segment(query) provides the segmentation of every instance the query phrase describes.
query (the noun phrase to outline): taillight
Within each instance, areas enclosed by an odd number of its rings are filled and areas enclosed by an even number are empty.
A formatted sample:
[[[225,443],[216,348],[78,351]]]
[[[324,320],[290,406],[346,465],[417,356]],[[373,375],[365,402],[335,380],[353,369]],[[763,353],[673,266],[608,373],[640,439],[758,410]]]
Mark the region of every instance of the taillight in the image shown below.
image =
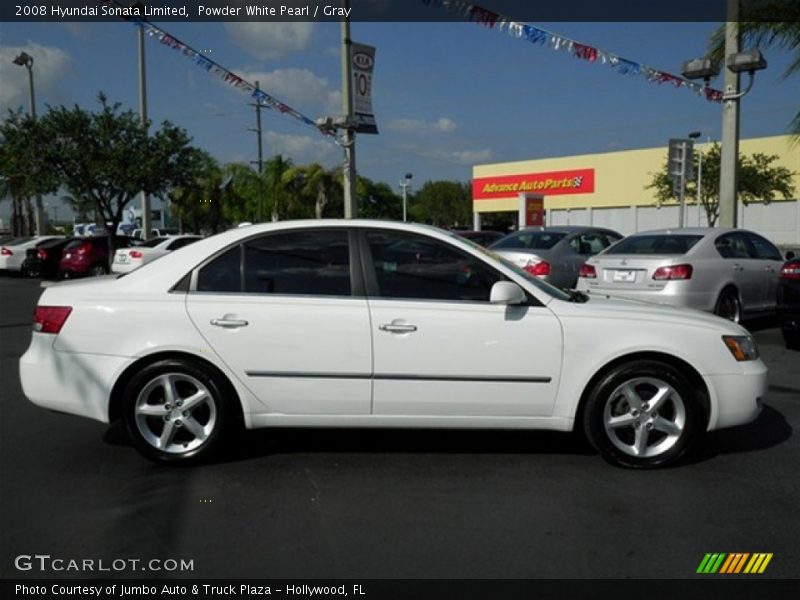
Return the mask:
[[[46,250],[42,249],[38,249],[37,254],[39,259],[42,260],[46,260],[48,255]]]
[[[597,277],[595,266],[584,263],[580,268],[579,273],[579,277],[585,278],[589,278],[593,279]]]
[[[9,256],[13,255],[13,252],[9,249],[6,247],[2,247],[2,249],[0,249],[0,255],[5,256]]]
[[[665,266],[659,267],[654,273],[652,278],[655,280],[687,280],[691,278],[693,271],[693,267],[688,264],[681,264],[683,265]]]
[[[128,253],[131,258],[138,259],[143,257],[143,252],[136,250],[132,250],[128,252]]]
[[[33,327],[36,332],[58,334],[60,331],[72,310],[72,307],[50,306],[37,306],[34,311]]]
[[[785,264],[782,268],[780,272],[780,279],[800,280],[800,264]]]
[[[525,265],[524,270],[529,273],[535,276],[545,276],[550,274],[550,263],[546,261],[542,261],[535,263],[530,263]]]
[[[75,252],[79,254],[86,254],[90,252],[92,248],[92,247],[91,243],[83,243],[76,248]]]

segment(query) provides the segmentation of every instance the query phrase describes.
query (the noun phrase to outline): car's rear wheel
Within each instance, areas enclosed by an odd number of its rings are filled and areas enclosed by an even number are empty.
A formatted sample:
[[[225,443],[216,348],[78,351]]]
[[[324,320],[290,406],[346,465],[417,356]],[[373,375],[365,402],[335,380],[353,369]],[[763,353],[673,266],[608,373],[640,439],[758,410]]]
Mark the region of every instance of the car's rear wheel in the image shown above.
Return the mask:
[[[741,319],[741,303],[739,299],[738,294],[734,288],[727,288],[720,294],[715,307],[714,314],[735,322],[739,323]]]
[[[89,274],[92,276],[100,276],[105,275],[109,273],[109,269],[107,265],[101,264],[97,264],[90,267]]]
[[[223,443],[224,434],[232,427],[233,413],[222,391],[225,387],[224,383],[194,362],[187,360],[163,360],[148,366],[135,375],[126,387],[123,398],[123,414],[127,429],[137,449],[150,459],[160,463],[193,463],[208,460],[218,452]]]
[[[582,414],[584,431],[590,442],[607,461],[620,466],[643,468],[664,466],[677,460],[685,453],[699,428],[701,420],[697,394],[685,377],[671,365],[659,361],[639,360],[617,366],[603,376],[591,391]]]

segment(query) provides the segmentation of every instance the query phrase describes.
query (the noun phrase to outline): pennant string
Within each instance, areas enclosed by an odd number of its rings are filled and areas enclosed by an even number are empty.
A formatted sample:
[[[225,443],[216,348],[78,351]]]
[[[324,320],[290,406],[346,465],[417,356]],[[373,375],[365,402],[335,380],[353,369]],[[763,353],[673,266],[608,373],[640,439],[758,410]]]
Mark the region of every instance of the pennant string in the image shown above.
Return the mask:
[[[558,51],[565,51],[575,57],[589,62],[607,65],[621,75],[644,76],[647,81],[660,84],[668,83],[677,88],[684,88],[699,95],[704,95],[709,102],[723,102],[723,92],[636,62],[586,44],[581,43],[526,23],[517,22],[489,10],[481,6],[460,0],[421,0],[423,4],[447,10],[478,24],[492,29],[499,24],[498,30],[503,31],[516,38]]]

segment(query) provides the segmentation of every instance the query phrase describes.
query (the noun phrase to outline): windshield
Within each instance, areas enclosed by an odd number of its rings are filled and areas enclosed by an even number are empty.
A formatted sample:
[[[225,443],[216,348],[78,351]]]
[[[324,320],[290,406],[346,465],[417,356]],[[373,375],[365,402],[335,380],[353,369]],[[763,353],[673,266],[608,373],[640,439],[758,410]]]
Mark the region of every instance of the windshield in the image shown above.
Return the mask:
[[[570,301],[571,295],[560,289],[525,271],[517,265],[492,251],[493,250],[482,246],[466,238],[464,238],[452,232],[448,232],[448,234],[464,243],[466,243],[483,254],[496,261],[520,276],[540,290],[549,295],[560,300]]]
[[[648,235],[637,235],[626,238],[609,248],[604,254],[611,255],[616,254],[639,255],[681,255],[686,253],[700,240],[705,236],[701,235],[650,234]]]
[[[548,250],[552,248],[561,240],[565,238],[567,234],[562,232],[536,231],[520,231],[504,238],[491,246],[492,249],[517,249]]]
[[[167,237],[157,237],[140,244],[138,247],[154,247],[161,243],[167,239]]]

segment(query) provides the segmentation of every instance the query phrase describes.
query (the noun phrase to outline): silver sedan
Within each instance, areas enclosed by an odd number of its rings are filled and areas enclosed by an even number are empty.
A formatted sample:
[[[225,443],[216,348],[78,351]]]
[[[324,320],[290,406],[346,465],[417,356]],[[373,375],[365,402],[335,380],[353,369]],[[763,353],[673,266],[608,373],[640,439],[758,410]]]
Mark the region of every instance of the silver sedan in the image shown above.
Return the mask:
[[[580,271],[578,290],[669,304],[711,312],[737,322],[745,316],[774,312],[776,304],[776,293],[783,256],[773,244],[759,234],[747,230],[720,228],[685,228],[640,232],[627,238],[587,261]]]
[[[539,277],[554,285],[564,288],[575,288],[580,268],[588,258],[600,252],[622,238],[621,234],[609,229],[577,226],[559,226],[557,227],[540,227],[528,228],[512,233],[490,246],[492,251],[530,273]]]

